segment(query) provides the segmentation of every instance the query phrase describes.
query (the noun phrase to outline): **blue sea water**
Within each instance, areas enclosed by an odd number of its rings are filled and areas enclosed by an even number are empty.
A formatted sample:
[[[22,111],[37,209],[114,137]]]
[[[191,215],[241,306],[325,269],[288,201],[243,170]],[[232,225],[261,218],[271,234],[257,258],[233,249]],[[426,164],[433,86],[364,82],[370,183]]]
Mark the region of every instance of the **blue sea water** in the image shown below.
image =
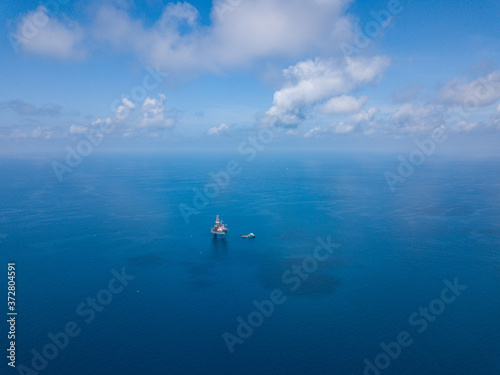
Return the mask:
[[[311,154],[262,154],[249,163],[239,155],[181,154],[168,155],[92,155],[59,183],[52,169],[50,156],[0,158],[0,253],[5,274],[7,261],[16,261],[17,307],[16,364],[32,368],[33,350],[42,353],[52,335],[64,330],[67,323],[74,321],[81,331],[38,373],[42,374],[378,374],[500,374],[500,161],[491,159],[464,161],[432,157],[392,193],[387,184],[383,172],[396,170],[399,162],[395,155]],[[237,160],[242,170],[186,224],[178,207],[182,204],[193,206],[194,188],[201,191],[211,180],[209,173],[223,170],[230,159]],[[230,352],[222,334],[237,335],[238,317],[246,321],[256,308],[253,302],[267,300],[274,289],[280,290],[286,299]],[[76,308],[108,287],[113,271],[123,271],[134,277],[88,324]],[[319,238],[327,242],[328,235],[336,245],[330,257],[320,262],[295,291],[283,281],[283,275],[313,255]],[[443,288],[456,281],[467,287],[419,333],[421,326],[409,322],[411,315],[440,298]],[[413,342],[387,363],[379,356],[383,370],[366,369],[383,351],[381,343],[390,344],[405,330]],[[225,239],[214,239],[209,231],[219,213],[230,229]],[[4,358],[0,373],[17,373]],[[1,342],[8,348],[5,323]],[[239,237],[250,232],[257,234],[252,240]]]

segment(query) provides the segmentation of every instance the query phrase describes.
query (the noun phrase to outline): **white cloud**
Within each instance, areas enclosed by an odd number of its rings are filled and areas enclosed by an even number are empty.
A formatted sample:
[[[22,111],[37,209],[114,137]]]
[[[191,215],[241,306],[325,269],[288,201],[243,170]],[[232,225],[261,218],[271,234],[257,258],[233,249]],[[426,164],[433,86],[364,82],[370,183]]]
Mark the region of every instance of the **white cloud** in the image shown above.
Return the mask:
[[[94,127],[101,125],[103,123],[104,123],[108,125],[112,120],[108,117],[109,118],[105,118],[104,120],[100,118],[97,119],[92,122],[91,125]]]
[[[350,116],[352,120],[356,123],[359,123],[363,121],[371,121],[375,115],[380,111],[377,107],[371,107],[367,110],[363,109],[358,113],[354,114]]]
[[[38,54],[43,56],[63,59],[70,58],[81,58],[85,55],[85,51],[82,46],[82,42],[84,37],[84,31],[76,22],[68,21],[64,24],[56,19],[50,17],[46,8],[40,5],[36,10],[28,13],[19,23],[15,35],[11,37],[11,41],[21,49],[27,52]]]
[[[282,71],[288,81],[282,89],[274,93],[273,105],[266,113],[268,120],[271,124],[288,126],[298,124],[304,117],[304,111],[335,95],[340,95],[348,93],[360,85],[375,81],[379,78],[381,74],[389,64],[389,58],[380,56],[375,56],[371,58],[346,58],[342,60],[316,58],[315,60],[302,61]]]
[[[445,124],[446,114],[449,108],[432,104],[420,106],[407,103],[398,108],[391,116],[389,126],[386,130],[398,133],[409,133],[430,132],[434,129]],[[452,121],[445,125],[452,131],[459,132],[467,132],[478,129],[481,123],[462,120],[458,122]]]
[[[333,132],[337,134],[345,134],[352,133],[355,129],[355,124],[350,123],[340,122],[340,123],[332,125],[333,127]]]
[[[141,112],[142,118],[138,125],[139,127],[144,128],[152,128],[163,129],[173,127],[175,123],[175,119],[166,117],[165,110],[165,106],[166,96],[163,94],[159,94],[159,99],[147,97],[144,101],[141,108]]]
[[[500,116],[497,115],[489,120],[487,124],[487,127],[494,130],[494,131],[499,130],[500,130]]]
[[[358,99],[354,97],[346,95],[342,95],[337,97],[332,98],[325,103],[320,109],[323,113],[328,114],[334,115],[341,114],[349,114],[357,112],[361,110],[368,100],[368,96],[363,96]]]
[[[470,82],[466,82],[464,79],[456,78],[449,82],[444,86],[441,89],[438,95],[438,101],[449,104],[457,104],[469,107],[484,106],[488,105],[500,99],[500,71],[495,71],[487,75],[478,78]]]
[[[13,129],[7,137],[7,138],[18,139],[28,139],[26,138],[40,139],[42,138],[47,140],[51,138],[53,134],[51,127],[43,127],[39,126],[31,130],[27,129]]]
[[[53,134],[53,132],[50,127],[43,127],[39,126],[30,132],[32,133],[30,134],[31,138],[42,138],[47,140],[51,138]]]
[[[41,136],[43,131],[41,127],[38,127],[31,132],[31,136],[34,138],[37,138]]]
[[[384,129],[389,132],[399,133],[422,132],[428,132],[446,123],[450,131],[459,132],[468,132],[495,127],[495,120],[485,121],[471,121],[467,119],[476,114],[481,115],[479,108],[490,105],[500,99],[500,71],[494,71],[481,77],[471,80],[458,77],[450,81],[440,89],[434,102],[426,105],[420,105],[409,103],[402,104],[391,116]],[[500,113],[500,104],[495,110]],[[378,125],[378,129],[383,128]]]
[[[136,106],[133,102],[126,98],[121,99],[121,104],[117,107],[114,117],[100,118],[95,120],[88,125],[70,125],[69,132],[70,135],[80,135],[97,130],[103,126],[106,128],[113,129],[113,133],[120,134],[124,137],[144,136],[151,137],[159,137],[163,134],[162,130],[173,127],[176,121],[166,115],[165,104],[166,96],[160,93],[158,98],[147,97],[139,107],[140,111],[136,111]],[[97,131],[94,137],[103,137],[104,135]]]
[[[454,130],[458,132],[468,132],[473,130],[477,128],[479,124],[478,122],[474,122],[460,121],[454,128]]]
[[[327,128],[319,127],[321,126],[316,126],[308,131],[304,136],[306,138],[316,137],[320,135],[322,135],[328,132],[329,131]]]
[[[131,101],[126,98],[122,98],[121,101],[122,105],[118,107],[115,116],[114,120],[117,122],[122,122],[129,117],[130,113],[135,107],[135,106]]]
[[[405,119],[417,117],[424,117],[430,114],[434,108],[432,105],[426,106],[414,106],[410,103],[405,103],[399,107],[392,115],[392,119],[395,120]]]
[[[21,130],[22,129],[15,129],[11,131],[8,137],[8,138],[19,139],[24,138],[28,138],[30,137],[29,132]]]
[[[71,125],[69,130],[70,134],[77,135],[83,134],[88,131],[88,127],[76,125]]]
[[[110,5],[102,6],[97,13],[92,30],[95,39],[124,51],[139,55],[147,63],[160,66],[171,71],[185,70],[204,71],[222,71],[228,68],[243,67],[265,58],[282,57],[299,59],[311,54],[340,54],[339,43],[351,39],[354,33],[351,18],[344,14],[351,0],[260,0],[226,1],[226,11],[221,14],[224,4],[215,0],[211,13],[211,25],[202,25],[197,8],[186,2],[166,5],[161,16],[154,24],[146,26],[140,19],[132,18],[126,10]]]
[[[358,84],[369,83],[375,81],[379,79],[381,74],[390,64],[390,59],[386,56],[374,56],[372,57],[368,57],[346,58],[346,71],[353,81]]]
[[[398,108],[392,115],[390,119],[391,130],[398,132],[428,132],[443,124],[444,120],[444,114],[445,108],[431,104],[422,106],[405,103]]]
[[[376,129],[372,128],[370,128],[366,130],[362,133],[366,136],[370,136],[376,133]]]
[[[335,134],[348,134],[353,132],[356,128],[356,124],[352,123],[347,123],[342,121],[338,123],[333,123],[327,127],[316,126],[310,129],[304,136],[306,138],[318,137]]]
[[[226,134],[230,133],[229,132],[230,128],[227,124],[223,123],[221,125],[217,127],[213,127],[208,130],[207,134],[211,136],[216,136]]]

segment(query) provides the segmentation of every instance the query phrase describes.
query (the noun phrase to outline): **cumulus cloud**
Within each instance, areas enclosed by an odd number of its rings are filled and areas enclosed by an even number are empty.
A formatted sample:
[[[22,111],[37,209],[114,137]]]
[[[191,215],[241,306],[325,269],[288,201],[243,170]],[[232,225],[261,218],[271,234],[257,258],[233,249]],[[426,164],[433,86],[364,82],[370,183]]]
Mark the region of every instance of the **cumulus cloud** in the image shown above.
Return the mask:
[[[18,48],[29,53],[39,54],[43,56],[63,59],[70,58],[80,58],[85,55],[85,51],[82,45],[84,34],[83,28],[75,22],[67,20],[63,23],[56,19],[49,16],[47,9],[43,6],[40,6],[34,11],[27,13],[17,25],[17,29],[15,34],[8,34],[12,44],[16,51]]]
[[[399,106],[390,116],[389,120],[382,126],[378,126],[377,129],[383,129],[387,132],[399,133],[428,132],[439,126],[445,125],[449,131],[461,133],[491,129],[495,129],[499,122],[496,116],[489,120],[484,119],[478,121],[477,116],[481,115],[479,108],[490,106],[500,99],[500,71],[494,71],[474,79],[467,79],[460,77],[452,79],[438,90],[436,98],[424,105],[407,102]],[[496,113],[500,112],[500,105],[495,105]],[[470,120],[473,116],[475,121]]]
[[[434,107],[429,105],[430,106],[415,106],[410,103],[405,103],[399,107],[392,115],[392,119],[394,120],[407,119],[415,117],[425,117],[431,113]]]
[[[122,105],[119,106],[116,111],[114,120],[117,122],[121,122],[127,119],[129,116],[131,112],[135,107],[135,106],[131,101],[126,98],[122,98],[121,101]]]
[[[380,110],[376,107],[372,107],[367,110],[363,109],[359,112],[350,116],[352,120],[356,123],[359,123],[365,121],[371,121],[374,117],[379,111]]]
[[[336,134],[347,134],[352,133],[355,129],[356,128],[355,124],[351,123],[339,122],[338,124],[334,124],[332,125],[333,129],[333,132]]]
[[[403,132],[424,132],[429,131],[441,125],[444,120],[444,114],[445,108],[431,104],[427,105],[414,105],[410,103],[405,103],[399,107],[392,115],[390,119],[392,127],[392,130]]]
[[[203,23],[197,9],[187,2],[167,3],[156,22],[147,24],[130,12],[126,6],[120,6],[117,2],[100,6],[91,21],[83,28],[75,22],[63,22],[50,18],[45,27],[39,29],[37,35],[27,43],[21,43],[21,47],[27,51],[55,57],[69,57],[82,53],[81,42],[85,41],[88,47],[110,47],[139,56],[144,62],[172,71],[203,71],[219,72],[231,68],[245,67],[252,63],[266,58],[281,57],[299,59],[307,55],[332,54],[341,55],[339,45],[342,41],[351,40],[353,35],[353,19],[345,13],[352,0],[256,0],[234,1],[213,1],[210,24]],[[35,12],[31,12],[18,25],[18,30],[22,30]],[[36,12],[46,14],[46,9],[40,6]]]
[[[216,136],[226,134],[228,134],[231,127],[224,123],[221,124],[221,125],[217,127],[213,127],[208,130],[207,134],[211,136]]]
[[[494,71],[486,75],[478,78],[469,82],[462,78],[456,78],[444,85],[441,89],[438,95],[438,101],[447,104],[457,104],[472,107],[488,105],[500,99],[500,71]]]
[[[138,124],[139,127],[144,128],[151,128],[162,129],[169,128],[174,126],[175,122],[173,118],[166,117],[165,110],[165,105],[166,97],[164,94],[160,94],[158,99],[147,97],[144,101],[141,108],[141,120]]]
[[[410,103],[405,103],[396,109],[391,115],[388,121],[383,126],[370,122],[368,126],[393,133],[427,133],[440,126],[445,126],[450,132],[464,133],[474,131],[485,131],[488,127],[496,128],[497,121],[498,116],[492,118],[488,121],[471,121],[470,118],[475,112],[465,110],[463,106],[436,104],[419,105]]]
[[[96,133],[92,136],[99,138],[103,138],[102,132],[97,130],[102,127],[115,131],[116,127],[126,125],[133,121],[132,116],[135,106],[131,101],[126,98],[122,98],[120,102],[121,104],[117,108],[113,117],[98,118],[87,125],[78,125],[74,124],[69,127],[69,134],[78,136],[89,133]]]
[[[341,60],[317,58],[313,60],[302,61],[284,70],[283,73],[287,81],[282,89],[274,93],[273,105],[266,113],[268,122],[273,125],[294,126],[300,122],[305,116],[305,111],[333,96],[345,94],[364,84],[377,81],[390,62],[387,57],[379,56],[368,58],[345,58]]]
[[[386,56],[374,56],[372,57],[368,57],[346,58],[345,70],[349,76],[356,85],[368,83],[378,80],[381,76],[381,73],[390,65],[390,59]]]
[[[358,99],[354,97],[346,95],[342,95],[337,97],[332,98],[325,103],[320,109],[323,113],[335,115],[340,114],[351,114],[357,112],[361,110],[368,100],[368,96],[363,96]]]
[[[113,117],[99,118],[87,125],[71,125],[68,132],[71,135],[93,134],[94,137],[101,138],[103,137],[99,129],[103,127],[125,137],[143,136],[150,137],[160,137],[165,129],[172,128],[175,124],[175,119],[171,117],[167,116],[167,111],[165,107],[166,97],[164,94],[159,94],[158,98],[147,97],[140,105],[136,105],[127,98],[122,98],[120,104],[117,108]]]

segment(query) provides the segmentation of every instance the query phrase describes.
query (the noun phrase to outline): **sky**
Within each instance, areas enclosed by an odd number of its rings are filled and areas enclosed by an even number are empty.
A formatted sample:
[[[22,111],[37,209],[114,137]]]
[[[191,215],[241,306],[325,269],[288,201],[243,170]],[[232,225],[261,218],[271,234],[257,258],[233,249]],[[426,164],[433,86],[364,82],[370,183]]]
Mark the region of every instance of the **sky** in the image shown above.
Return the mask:
[[[42,0],[21,2],[5,1],[0,6],[0,23],[3,27],[0,43],[0,153],[42,151],[61,152],[92,136],[94,147],[103,150],[153,150],[235,148],[239,141],[270,131],[275,147],[363,151],[384,151],[411,150],[416,140],[432,139],[433,132],[439,128],[447,134],[442,149],[466,154],[497,153],[500,129],[500,34],[497,23],[500,13],[500,3],[496,1],[326,0],[231,0],[176,2],[150,0],[138,1],[119,0],[110,1]]]

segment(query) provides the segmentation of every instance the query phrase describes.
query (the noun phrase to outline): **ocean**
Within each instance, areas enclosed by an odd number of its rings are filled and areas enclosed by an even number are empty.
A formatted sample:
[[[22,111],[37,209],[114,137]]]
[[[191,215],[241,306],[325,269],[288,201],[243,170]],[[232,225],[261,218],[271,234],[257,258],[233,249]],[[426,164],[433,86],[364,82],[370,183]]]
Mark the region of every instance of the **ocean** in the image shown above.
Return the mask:
[[[434,155],[391,191],[383,173],[398,170],[397,154],[262,153],[250,162],[239,154],[207,154],[96,154],[88,157],[59,183],[51,164],[55,159],[42,154],[25,157],[4,156],[0,160],[0,248],[3,273],[4,311],[7,311],[7,262],[16,263],[16,369],[1,364],[1,374],[294,374],[440,374],[500,374],[500,159],[460,160]],[[217,214],[228,224],[229,231],[225,238],[213,238],[210,230]],[[9,347],[8,324],[4,323],[4,354]],[[236,161],[237,173],[225,173],[229,161]],[[255,239],[240,238],[253,231]]]

